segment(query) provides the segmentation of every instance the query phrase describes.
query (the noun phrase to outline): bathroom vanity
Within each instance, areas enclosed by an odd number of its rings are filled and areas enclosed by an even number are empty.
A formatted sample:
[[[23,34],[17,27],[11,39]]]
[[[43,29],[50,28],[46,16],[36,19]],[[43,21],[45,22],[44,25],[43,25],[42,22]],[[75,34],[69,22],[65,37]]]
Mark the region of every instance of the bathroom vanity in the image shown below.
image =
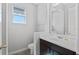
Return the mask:
[[[61,39],[57,37],[57,35],[56,35],[55,34],[53,35],[53,34],[52,35],[48,33],[44,33],[44,32],[37,32],[34,34],[34,54],[38,55],[43,53],[40,53],[41,52],[40,50],[43,49],[43,48],[40,48],[41,46],[46,46],[46,45],[50,47],[52,45],[56,46],[56,49],[60,49],[59,52],[62,51],[61,53],[58,53],[62,55],[73,55],[77,53],[76,40],[75,39],[69,39],[68,41],[67,39],[64,39],[65,38]],[[47,49],[48,47],[44,47],[44,49]],[[49,42],[49,43],[45,43],[45,42]],[[65,51],[66,49],[67,51]],[[44,44],[44,45],[41,45]],[[52,43],[52,44],[51,44]],[[52,47],[53,48],[53,47]],[[45,50],[44,50],[45,51]]]
[[[55,44],[47,41],[40,38],[40,55],[76,55],[76,52],[73,51],[68,49]]]
[[[60,50],[59,50],[60,52],[58,53],[57,51],[55,51],[56,54],[64,54],[65,55],[65,54],[68,55],[69,53],[70,55],[79,54],[79,43],[78,42],[79,41],[79,21],[78,20],[79,20],[78,15],[79,15],[78,12],[79,12],[79,5],[74,3],[69,3],[70,4],[60,3],[60,4],[54,4],[54,3],[50,4],[47,5],[47,13],[48,15],[47,15],[47,20],[45,21],[46,22],[45,25],[46,25],[45,30],[44,32],[36,32],[34,33],[34,54],[40,55],[39,54],[43,54],[43,53],[41,53],[41,51],[40,51],[42,48],[39,47],[43,46],[49,52],[50,51],[50,48],[49,49],[47,49],[47,46],[50,46],[51,43],[56,46],[59,46],[59,48],[57,47],[56,49],[60,49]],[[43,41],[45,44],[44,45],[41,45],[42,44],[41,41]],[[44,42],[51,42],[49,44]],[[54,53],[51,53],[51,54],[54,54]],[[46,44],[47,46],[45,46]],[[62,48],[60,49],[60,47]],[[42,39],[42,40],[39,40]],[[62,53],[61,53],[62,50]],[[47,53],[50,54],[50,53]],[[63,52],[63,51],[65,51]],[[45,47],[44,46],[45,46]],[[45,51],[45,50],[44,50]]]

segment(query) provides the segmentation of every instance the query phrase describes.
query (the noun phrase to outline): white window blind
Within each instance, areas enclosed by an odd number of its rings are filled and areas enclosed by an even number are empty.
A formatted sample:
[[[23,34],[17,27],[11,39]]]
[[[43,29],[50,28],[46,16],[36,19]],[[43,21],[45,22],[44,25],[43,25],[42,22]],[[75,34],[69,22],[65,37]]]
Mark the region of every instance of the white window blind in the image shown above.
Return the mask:
[[[26,24],[26,19],[25,10],[20,8],[14,7],[13,8],[13,22],[12,20],[13,23]]]

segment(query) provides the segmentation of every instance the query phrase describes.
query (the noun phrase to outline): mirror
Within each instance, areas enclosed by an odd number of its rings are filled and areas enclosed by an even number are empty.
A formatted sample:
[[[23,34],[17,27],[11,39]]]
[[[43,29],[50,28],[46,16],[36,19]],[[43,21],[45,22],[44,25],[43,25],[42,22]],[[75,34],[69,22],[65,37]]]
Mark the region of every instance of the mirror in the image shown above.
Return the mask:
[[[76,35],[77,31],[76,33],[77,29],[77,26],[76,28],[77,24],[77,20],[76,15],[77,17],[76,8],[76,4],[70,4],[71,6],[70,8],[69,5],[67,6],[69,7],[68,10],[68,32],[69,34]]]
[[[56,32],[54,33],[60,34],[64,34],[64,35],[68,34],[66,35],[70,34],[74,34],[75,36],[76,32],[76,29],[77,31],[76,26],[77,21],[76,18],[76,4],[72,3],[67,3],[61,4],[62,3],[58,4],[52,4],[50,5],[49,14],[49,21],[50,19],[49,23],[50,21],[49,25],[50,29],[49,27],[50,33]]]
[[[64,9],[62,4],[56,4],[55,6],[51,4],[50,7],[50,11],[49,9],[50,13],[50,22],[49,20],[50,24],[49,22],[50,30],[50,32],[53,33],[54,32],[60,34],[64,34],[65,30],[64,32],[64,21],[65,23],[64,18]]]

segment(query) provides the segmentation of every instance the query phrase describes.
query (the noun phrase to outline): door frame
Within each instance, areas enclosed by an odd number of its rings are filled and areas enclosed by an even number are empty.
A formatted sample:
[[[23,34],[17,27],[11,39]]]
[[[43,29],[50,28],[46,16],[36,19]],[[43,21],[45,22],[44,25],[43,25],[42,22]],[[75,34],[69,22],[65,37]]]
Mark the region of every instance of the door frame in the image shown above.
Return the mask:
[[[7,3],[2,3],[2,44],[6,44],[7,47],[4,49],[6,50],[2,49],[2,55],[4,55],[3,51],[4,53],[5,51],[5,55],[8,55],[8,20],[7,22],[8,18],[8,8]],[[4,37],[5,37],[5,38],[4,39]]]

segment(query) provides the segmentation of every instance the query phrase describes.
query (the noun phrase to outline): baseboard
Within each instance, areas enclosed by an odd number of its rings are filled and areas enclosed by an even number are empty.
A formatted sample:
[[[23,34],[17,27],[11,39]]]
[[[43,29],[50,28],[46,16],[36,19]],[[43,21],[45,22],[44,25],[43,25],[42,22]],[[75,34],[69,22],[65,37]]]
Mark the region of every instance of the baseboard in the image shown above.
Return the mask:
[[[23,48],[21,49],[8,53],[9,55],[13,55],[20,52],[27,50],[29,48]]]

